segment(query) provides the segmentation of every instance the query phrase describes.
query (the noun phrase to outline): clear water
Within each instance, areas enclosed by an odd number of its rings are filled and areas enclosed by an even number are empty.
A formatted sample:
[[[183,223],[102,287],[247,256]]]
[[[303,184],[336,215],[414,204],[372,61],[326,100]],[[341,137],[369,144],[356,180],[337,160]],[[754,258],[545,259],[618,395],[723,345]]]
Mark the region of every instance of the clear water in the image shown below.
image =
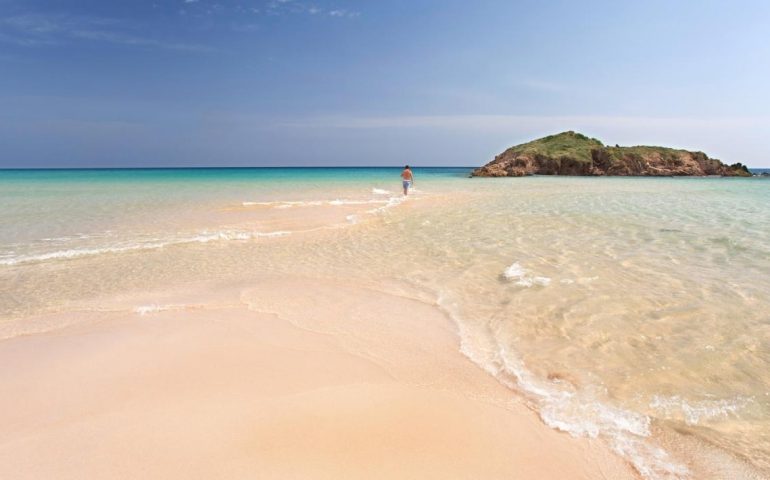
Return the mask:
[[[246,280],[264,272],[317,277],[355,279],[363,284],[434,301],[457,321],[464,353],[524,397],[538,410],[545,423],[575,435],[603,437],[647,478],[687,478],[697,474],[697,462],[733,462],[762,476],[770,470],[770,179],[528,177],[519,179],[468,179],[469,169],[416,169],[416,192],[403,202],[397,169],[253,169],[0,172],[0,314],[7,327],[5,336],[26,330],[39,314],[87,307],[125,291],[160,289],[203,279],[210,281]],[[736,466],[724,466],[726,478],[738,478]]]

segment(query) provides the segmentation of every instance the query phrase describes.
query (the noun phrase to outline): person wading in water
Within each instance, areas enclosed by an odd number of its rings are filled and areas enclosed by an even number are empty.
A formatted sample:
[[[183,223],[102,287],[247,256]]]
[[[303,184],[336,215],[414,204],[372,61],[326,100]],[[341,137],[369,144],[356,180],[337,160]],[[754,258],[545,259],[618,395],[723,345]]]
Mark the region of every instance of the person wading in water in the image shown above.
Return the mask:
[[[401,174],[402,181],[404,194],[405,196],[408,195],[408,191],[411,187],[413,182],[413,174],[409,166],[407,164]]]

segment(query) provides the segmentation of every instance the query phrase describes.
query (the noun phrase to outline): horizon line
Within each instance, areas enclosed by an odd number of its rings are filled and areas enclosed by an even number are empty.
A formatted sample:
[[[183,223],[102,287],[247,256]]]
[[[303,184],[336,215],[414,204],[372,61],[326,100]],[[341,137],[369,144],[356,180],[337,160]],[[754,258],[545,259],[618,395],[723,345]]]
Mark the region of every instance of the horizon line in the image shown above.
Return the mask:
[[[156,170],[214,170],[218,169],[227,170],[266,169],[368,169],[391,168],[395,169],[404,168],[400,165],[370,165],[366,166],[348,165],[310,166],[304,166],[301,165],[297,166],[149,166],[127,167],[0,167],[0,172],[7,171],[105,171]],[[475,169],[481,167],[475,166],[462,166],[438,165],[430,166],[410,165],[410,168],[427,169]],[[745,165],[750,170],[770,170],[770,166],[762,166],[756,167]]]
[[[298,166],[153,166],[121,167],[0,167],[0,171],[31,171],[54,170],[163,170],[186,169],[280,169],[305,168],[316,168],[320,169],[327,168],[403,168],[403,165],[340,165],[318,166],[306,166],[300,165]],[[469,169],[480,168],[477,166],[460,166],[440,165],[430,166],[410,165],[410,168],[446,168]]]

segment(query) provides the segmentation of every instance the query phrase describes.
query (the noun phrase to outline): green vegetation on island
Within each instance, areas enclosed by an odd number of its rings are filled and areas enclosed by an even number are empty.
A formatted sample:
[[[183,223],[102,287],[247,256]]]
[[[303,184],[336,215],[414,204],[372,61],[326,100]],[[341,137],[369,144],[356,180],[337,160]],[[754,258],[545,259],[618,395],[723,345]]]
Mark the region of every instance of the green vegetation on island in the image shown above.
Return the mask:
[[[521,176],[538,174],[543,175],[592,175],[643,176],[751,176],[747,167],[739,163],[728,166],[716,159],[710,158],[704,153],[664,147],[651,146],[613,147],[604,145],[601,141],[572,131],[568,131],[535,140],[509,148],[483,167],[474,170],[472,176]]]

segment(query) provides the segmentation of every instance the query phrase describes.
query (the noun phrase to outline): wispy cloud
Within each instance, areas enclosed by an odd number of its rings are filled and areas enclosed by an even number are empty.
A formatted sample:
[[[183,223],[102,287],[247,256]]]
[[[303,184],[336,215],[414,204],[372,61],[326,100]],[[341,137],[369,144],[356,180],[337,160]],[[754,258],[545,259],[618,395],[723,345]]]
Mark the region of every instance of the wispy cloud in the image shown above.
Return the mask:
[[[295,14],[302,14],[343,18],[351,18],[360,16],[360,12],[338,8],[325,8],[316,4],[301,2],[293,0],[270,0],[266,5],[264,11],[270,15]]]
[[[117,20],[97,17],[62,15],[26,14],[0,18],[0,41],[28,47],[52,46],[64,44],[79,40],[84,41],[100,42],[121,45],[194,52],[209,52],[215,49],[202,45],[162,40],[155,38],[133,34],[127,26]]]
[[[657,117],[600,115],[584,116],[547,116],[470,114],[472,115],[426,115],[404,116],[354,116],[340,115],[311,117],[281,122],[281,127],[357,129],[418,128],[451,129],[466,129],[495,131],[526,127],[553,128],[580,128],[603,127],[644,128],[648,127],[665,128],[697,128],[706,129],[735,128],[755,126],[767,123],[770,119],[763,117]]]
[[[210,47],[194,44],[167,42],[149,38],[138,37],[116,33],[103,31],[81,30],[71,31],[71,35],[76,38],[107,42],[117,44],[126,45],[155,47],[163,49],[196,52],[209,52],[214,50]]]
[[[331,10],[328,12],[329,16],[336,17],[346,17],[350,18],[359,16],[361,14],[358,12],[352,11],[344,9],[334,9],[336,10]]]

